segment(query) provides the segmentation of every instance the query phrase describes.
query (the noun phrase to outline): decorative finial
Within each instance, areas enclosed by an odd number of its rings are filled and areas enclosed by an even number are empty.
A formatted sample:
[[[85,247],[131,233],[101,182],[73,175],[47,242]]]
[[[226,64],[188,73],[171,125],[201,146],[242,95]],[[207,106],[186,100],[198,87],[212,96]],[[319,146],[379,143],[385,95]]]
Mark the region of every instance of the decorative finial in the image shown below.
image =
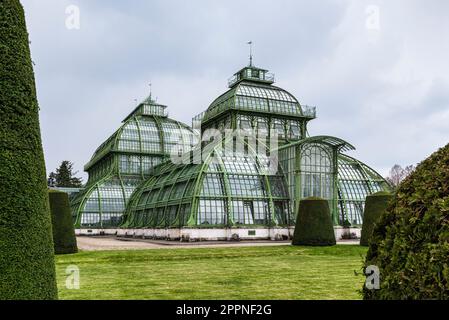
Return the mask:
[[[249,55],[250,59],[250,63],[249,66],[251,67],[253,66],[252,63],[253,58],[252,53],[252,41],[247,42],[248,46],[249,44],[250,50],[250,57]]]
[[[152,84],[150,81],[149,85],[150,89],[150,99],[151,101],[152,93]]]

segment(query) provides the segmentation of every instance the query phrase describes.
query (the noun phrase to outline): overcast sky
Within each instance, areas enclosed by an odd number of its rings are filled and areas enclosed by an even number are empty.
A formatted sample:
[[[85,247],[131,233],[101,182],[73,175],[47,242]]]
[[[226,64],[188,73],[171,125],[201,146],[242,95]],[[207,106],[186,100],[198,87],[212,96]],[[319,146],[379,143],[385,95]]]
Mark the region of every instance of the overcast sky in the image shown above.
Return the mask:
[[[216,97],[227,89],[227,79],[237,70],[248,63],[248,40],[254,41],[254,63],[275,73],[277,85],[294,94],[301,103],[317,106],[318,118],[310,123],[309,132],[313,135],[332,135],[345,139],[358,149],[349,153],[385,175],[395,163],[403,165],[415,164],[449,142],[449,1],[422,0],[370,1],[324,1],[230,1],[70,0],[22,0],[26,13],[41,110],[41,128],[48,172],[54,170],[62,160],[72,160],[86,182],[87,176],[82,169],[98,146],[118,128],[122,120],[134,107],[134,99],[142,100],[148,95],[149,83],[153,83],[153,95],[158,97],[158,102],[168,105],[170,117],[189,124],[193,116],[205,110]],[[80,29],[73,29],[75,19],[65,11],[71,5],[78,6],[80,15]]]

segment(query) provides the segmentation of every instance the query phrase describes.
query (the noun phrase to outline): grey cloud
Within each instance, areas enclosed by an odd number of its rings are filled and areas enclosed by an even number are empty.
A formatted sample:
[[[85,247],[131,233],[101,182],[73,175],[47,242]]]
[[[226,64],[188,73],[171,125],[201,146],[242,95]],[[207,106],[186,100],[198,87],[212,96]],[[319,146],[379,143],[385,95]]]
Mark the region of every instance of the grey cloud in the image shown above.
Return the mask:
[[[310,123],[310,133],[335,135],[346,139],[358,148],[354,155],[385,174],[394,163],[407,164],[418,162],[449,141],[448,89],[449,77],[447,55],[449,51],[447,11],[449,7],[447,1],[289,1],[137,1],[40,0],[22,0],[26,11],[41,108],[42,129],[48,171],[52,170],[64,159],[74,160],[80,172],[96,147],[118,127],[122,119],[132,110],[135,98],[142,99],[148,94],[148,82],[153,82],[153,91],[161,103],[168,104],[171,117],[189,123],[192,116],[204,110],[214,98],[225,90],[227,78],[247,62],[248,50],[245,42],[253,39],[256,64],[276,72],[277,84],[291,92],[303,103],[317,105],[319,118]],[[81,9],[81,28],[78,32],[65,29],[65,7],[73,3]],[[366,8],[370,5],[379,6],[380,31],[366,29]]]

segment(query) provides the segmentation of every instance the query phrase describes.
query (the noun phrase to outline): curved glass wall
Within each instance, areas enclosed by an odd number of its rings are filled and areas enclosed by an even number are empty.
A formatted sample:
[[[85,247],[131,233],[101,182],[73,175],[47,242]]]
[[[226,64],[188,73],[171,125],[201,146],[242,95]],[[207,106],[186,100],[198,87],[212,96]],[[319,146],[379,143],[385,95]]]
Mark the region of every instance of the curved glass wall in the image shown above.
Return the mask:
[[[275,78],[264,70],[250,65],[237,72],[229,82],[229,90],[214,100],[207,110],[195,118],[193,122],[200,125],[202,135],[209,129],[217,129],[223,135],[219,138],[213,137],[213,141],[205,139],[198,147],[201,161],[189,161],[178,164],[169,161],[169,154],[175,153],[177,159],[184,158],[196,159],[196,155],[190,150],[198,140],[192,129],[183,124],[168,118],[165,107],[154,102],[150,97],[140,104],[124,121],[122,126],[98,148],[85,168],[89,175],[87,186],[72,202],[73,212],[77,227],[96,228],[120,227],[125,228],[218,228],[254,226],[293,226],[300,200],[312,196],[328,199],[334,225],[362,225],[365,196],[377,191],[390,189],[388,183],[370,167],[342,153],[355,148],[337,137],[323,136],[308,137],[307,123],[316,117],[315,108],[300,104],[296,98],[287,91],[273,85]],[[280,169],[274,173],[268,168],[276,156],[277,151]],[[237,138],[244,141],[243,148],[237,149],[235,143]],[[240,132],[230,140],[225,136],[229,131]],[[215,146],[215,138],[219,143],[220,149]]]
[[[363,214],[366,196],[379,191],[391,191],[388,183],[376,172],[368,166],[353,158],[346,155],[340,154],[338,158],[338,197],[339,223],[343,225],[361,225],[363,222]]]
[[[216,150],[210,152],[204,163],[198,164],[177,165],[170,162],[165,163],[155,168],[154,174],[134,193],[127,210],[125,222],[122,227],[131,228],[207,227],[240,226],[260,226],[291,225],[293,221],[289,204],[288,191],[281,173],[270,174],[267,165],[270,161],[263,155],[245,153],[235,153],[231,156],[222,155]]]
[[[355,159],[341,153],[345,151],[354,150],[353,146],[338,138],[326,136],[309,137],[301,141],[283,146],[279,150],[279,160],[284,172],[293,205],[297,213],[300,200],[309,197],[320,197],[328,200],[333,220],[335,225],[361,225],[363,221],[363,213],[366,196],[381,190],[390,191],[389,185],[382,177],[369,167]]]
[[[150,175],[152,168],[160,164],[173,152],[182,152],[189,151],[196,142],[197,138],[188,126],[168,118],[164,106],[156,104],[150,97],[135,109],[124,121],[122,126],[96,150],[89,163],[84,168],[89,174],[89,179],[85,189],[71,201],[72,211],[76,227],[81,228],[108,228],[117,227],[122,221],[122,216],[131,195],[136,188]]]

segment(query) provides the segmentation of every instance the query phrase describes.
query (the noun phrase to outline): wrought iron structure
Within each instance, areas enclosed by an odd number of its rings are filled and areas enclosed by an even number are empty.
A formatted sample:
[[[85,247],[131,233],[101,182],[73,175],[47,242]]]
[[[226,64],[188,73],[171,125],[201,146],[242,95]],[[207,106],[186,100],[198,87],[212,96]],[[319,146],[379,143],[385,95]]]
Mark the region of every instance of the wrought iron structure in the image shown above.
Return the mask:
[[[211,128],[221,131],[228,129],[236,129],[251,130],[267,134],[267,140],[271,138],[270,133],[275,130],[280,145],[305,138],[307,133],[307,123],[316,117],[316,108],[307,106],[302,106],[294,96],[285,90],[273,85],[275,77],[266,70],[252,66],[248,66],[237,72],[229,82],[230,89],[215,99],[205,112],[194,118],[194,123],[200,123],[202,132]]]
[[[202,163],[179,165],[167,162],[155,168],[153,175],[135,192],[130,202],[125,218],[124,228],[161,228],[184,227],[239,227],[259,225],[264,226],[286,226],[291,225],[293,219],[289,206],[289,197],[282,173],[271,174],[268,167],[269,161],[268,156],[256,152],[250,148],[245,148],[246,151],[229,154],[219,151],[218,146],[210,151]],[[234,139],[223,140],[223,147],[233,143]]]
[[[84,189],[71,202],[72,212],[76,227],[81,228],[103,228],[116,227],[120,224],[129,198],[137,186],[143,181],[150,176],[151,169],[166,160],[171,152],[186,152],[198,141],[189,126],[168,118],[166,106],[156,103],[150,95],[127,116],[118,130],[105,141],[95,152],[91,159],[83,168],[89,173],[89,179]]]
[[[361,162],[342,153],[356,149],[352,145],[341,139],[329,136],[317,136],[279,147],[279,160],[285,176],[291,197],[294,211],[298,211],[300,200],[309,197],[320,197],[328,200],[334,225],[361,225],[363,221],[363,210],[366,196],[375,192],[389,189],[388,183],[376,172]]]
[[[230,89],[213,101],[207,110],[193,119],[193,124],[201,129],[203,136],[210,128],[221,132],[238,130],[252,132],[258,142],[268,146],[268,154],[262,153],[246,148],[248,154],[240,154],[230,157],[214,148],[209,150],[205,161],[200,164],[179,166],[169,163],[157,167],[154,175],[134,194],[127,211],[123,228],[209,227],[240,226],[286,226],[294,224],[294,213],[297,212],[299,200],[313,195],[328,199],[335,224],[361,224],[364,196],[389,186],[374,170],[342,153],[356,148],[341,139],[329,136],[307,137],[307,123],[316,117],[316,108],[302,106],[292,94],[274,85],[274,77],[266,70],[250,65],[235,73],[228,83]],[[276,174],[267,174],[267,168],[260,164],[267,163],[267,157],[273,150],[270,141],[272,133],[279,139],[279,166]],[[223,138],[220,151],[228,148],[235,140]],[[261,132],[265,132],[264,139],[258,139]]]
[[[352,145],[338,138],[329,136],[308,136],[307,123],[316,118],[316,108],[300,104],[292,94],[274,85],[274,76],[264,69],[258,68],[251,64],[237,72],[228,82],[229,89],[213,101],[206,111],[195,117],[192,122],[194,128],[199,128],[204,141],[191,149],[195,142],[195,133],[187,126],[167,118],[165,107],[158,105],[149,98],[137,107],[125,120],[121,128],[98,149],[86,167],[90,177],[84,192],[72,202],[77,226],[98,227],[119,226],[126,229],[147,228],[180,228],[185,227],[204,228],[293,226],[300,199],[315,196],[328,199],[335,225],[358,225],[362,224],[364,202],[367,195],[380,190],[389,190],[389,184],[372,169],[359,161],[343,153],[355,149]],[[175,163],[167,158],[167,153],[182,140],[180,154],[185,159],[192,160],[199,149],[201,161]],[[229,137],[224,134],[213,144],[205,137],[210,129],[220,132],[229,131],[248,132],[248,135],[239,133]],[[236,149],[236,141],[242,142],[243,149]],[[275,170],[271,168],[273,160],[278,160]],[[251,145],[251,132],[257,143]],[[259,146],[264,146],[267,152],[259,152]],[[273,145],[273,138],[279,142]]]

